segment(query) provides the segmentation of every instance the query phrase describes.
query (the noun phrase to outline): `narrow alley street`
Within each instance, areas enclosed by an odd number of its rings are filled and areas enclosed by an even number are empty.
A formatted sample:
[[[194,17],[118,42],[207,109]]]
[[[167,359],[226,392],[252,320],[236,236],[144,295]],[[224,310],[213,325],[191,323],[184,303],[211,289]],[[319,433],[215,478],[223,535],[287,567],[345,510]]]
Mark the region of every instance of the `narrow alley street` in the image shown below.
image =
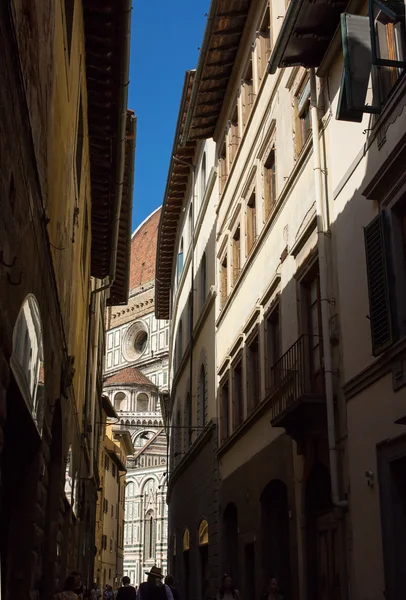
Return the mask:
[[[125,0],[1,0],[0,17],[0,600],[404,600],[406,579],[406,0],[181,0],[154,3]]]

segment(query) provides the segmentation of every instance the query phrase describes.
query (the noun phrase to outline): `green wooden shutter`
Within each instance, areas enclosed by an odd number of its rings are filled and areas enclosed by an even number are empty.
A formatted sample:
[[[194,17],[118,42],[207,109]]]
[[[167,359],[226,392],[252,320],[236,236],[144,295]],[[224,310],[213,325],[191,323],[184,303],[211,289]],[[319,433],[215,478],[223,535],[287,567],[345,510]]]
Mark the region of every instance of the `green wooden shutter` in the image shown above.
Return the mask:
[[[389,271],[388,267],[389,263],[388,258],[386,213],[382,212],[365,228],[364,232],[370,311],[371,334],[372,338],[373,355],[376,356],[385,351],[393,342],[393,336],[392,315],[389,290]]]
[[[336,119],[355,122],[362,122],[363,113],[380,113],[380,108],[366,104],[366,99],[372,68],[372,55],[369,17],[342,13],[341,18],[341,26],[344,66]]]

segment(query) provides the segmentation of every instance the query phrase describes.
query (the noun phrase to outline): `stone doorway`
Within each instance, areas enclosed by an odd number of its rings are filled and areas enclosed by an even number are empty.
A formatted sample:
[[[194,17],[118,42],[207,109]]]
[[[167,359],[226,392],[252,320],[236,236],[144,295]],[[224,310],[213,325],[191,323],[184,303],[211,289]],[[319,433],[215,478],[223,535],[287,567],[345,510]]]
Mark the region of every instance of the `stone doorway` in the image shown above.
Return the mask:
[[[281,481],[275,479],[268,483],[264,489],[260,498],[261,510],[261,560],[264,590],[265,590],[271,577],[277,577],[279,580],[282,594],[286,600],[290,599],[291,588],[290,575],[290,542],[289,519],[289,511],[287,489],[286,485]]]

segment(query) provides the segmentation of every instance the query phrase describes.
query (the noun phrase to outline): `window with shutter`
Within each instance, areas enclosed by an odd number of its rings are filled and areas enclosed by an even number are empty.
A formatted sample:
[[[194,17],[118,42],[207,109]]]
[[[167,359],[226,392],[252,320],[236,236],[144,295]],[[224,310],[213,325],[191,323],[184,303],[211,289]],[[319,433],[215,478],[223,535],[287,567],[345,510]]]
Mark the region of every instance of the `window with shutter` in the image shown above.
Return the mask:
[[[260,374],[259,351],[259,345],[258,334],[255,337],[247,347],[247,400],[249,412],[253,411],[260,402]]]
[[[220,429],[221,443],[223,443],[227,440],[229,433],[229,386],[227,381],[222,384],[220,388]]]
[[[224,141],[221,147],[219,154],[219,192],[221,196],[226,184],[228,176],[228,166],[227,159],[226,142]]]
[[[367,104],[367,95],[372,69],[372,53],[369,17],[342,13],[341,18],[341,28],[344,66],[336,119],[357,122],[361,122],[365,112],[372,113],[380,113],[379,107]]]
[[[238,279],[240,272],[240,228],[239,224],[233,235],[232,244],[232,258],[233,262],[232,267],[232,280],[233,286]]]
[[[233,369],[233,392],[232,396],[233,414],[233,429],[236,430],[244,420],[243,397],[243,392],[242,383],[243,379],[242,366],[241,360]]]
[[[183,246],[183,238],[182,238],[179,252],[177,258],[177,282],[179,282],[183,268],[184,249]]]
[[[201,307],[202,309],[204,305],[206,300],[207,290],[207,268],[206,253],[203,253],[201,264],[200,279],[201,284],[200,288],[201,296]]]
[[[403,1],[397,0],[389,2],[382,2],[379,0],[369,0],[369,20],[371,41],[372,63],[378,67],[380,99],[382,103],[386,100],[395,84],[403,73],[406,66],[405,36],[405,6]]]
[[[385,351],[394,341],[393,336],[392,315],[389,291],[387,228],[385,211],[381,213],[364,229],[366,260],[369,298],[371,331],[373,354],[375,357]]]
[[[222,308],[227,300],[228,292],[228,270],[227,253],[223,259],[220,266],[220,307]]]
[[[233,163],[238,150],[240,139],[239,135],[238,112],[238,106],[236,106],[233,114],[230,121],[229,129],[227,139],[228,137],[228,160],[230,170]]]
[[[253,247],[256,240],[256,195],[254,189],[247,204],[246,215],[246,255],[248,256],[251,252]]]
[[[301,86],[296,96],[295,103],[295,130],[296,154],[299,155],[309,136],[311,131],[310,108],[310,81],[308,76]]]
[[[281,346],[280,323],[279,304],[277,304],[266,319],[266,347],[267,357],[266,362],[267,366],[266,370],[267,376],[267,381],[266,383],[269,390],[272,381],[276,384],[275,377],[280,371],[276,370],[272,379],[271,376],[272,367],[278,362],[281,356]]]
[[[264,216],[266,222],[271,215],[276,202],[276,170],[275,153],[275,149],[273,146],[264,164]]]
[[[242,82],[242,109],[243,127],[245,128],[249,118],[253,104],[254,97],[253,92],[253,78],[252,61],[251,57],[246,73]]]
[[[263,19],[258,32],[257,50],[258,64],[258,78],[261,82],[266,73],[266,68],[271,52],[272,45],[271,34],[270,4],[268,2]]]

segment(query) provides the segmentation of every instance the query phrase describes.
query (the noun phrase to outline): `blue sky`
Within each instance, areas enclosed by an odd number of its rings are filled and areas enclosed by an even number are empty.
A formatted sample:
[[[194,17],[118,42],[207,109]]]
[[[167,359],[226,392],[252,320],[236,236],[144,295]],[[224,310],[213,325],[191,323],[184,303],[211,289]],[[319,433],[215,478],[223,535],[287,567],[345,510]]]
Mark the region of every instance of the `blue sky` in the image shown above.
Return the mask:
[[[199,53],[198,49],[201,45],[210,1],[206,0],[133,0],[130,79],[128,107],[134,110],[137,116],[137,130],[133,208],[133,230],[156,208],[162,204],[173,141],[185,71],[196,68]]]

